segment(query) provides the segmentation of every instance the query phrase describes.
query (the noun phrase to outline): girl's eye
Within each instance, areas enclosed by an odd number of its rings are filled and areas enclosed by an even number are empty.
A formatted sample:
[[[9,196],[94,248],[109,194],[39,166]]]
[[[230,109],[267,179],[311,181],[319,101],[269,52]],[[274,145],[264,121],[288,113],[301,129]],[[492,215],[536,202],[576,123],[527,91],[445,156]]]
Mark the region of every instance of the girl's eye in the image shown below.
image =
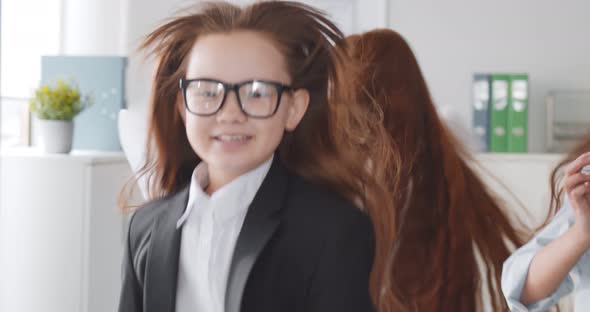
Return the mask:
[[[198,92],[197,95],[203,97],[217,97],[218,93],[214,91],[210,91],[205,90]]]
[[[272,96],[272,91],[271,87],[257,83],[248,89],[247,90],[246,94],[249,98],[253,98],[255,99],[259,98],[263,98]]]
[[[265,96],[263,93],[256,91],[251,91],[248,95],[249,97],[254,98],[259,98]]]

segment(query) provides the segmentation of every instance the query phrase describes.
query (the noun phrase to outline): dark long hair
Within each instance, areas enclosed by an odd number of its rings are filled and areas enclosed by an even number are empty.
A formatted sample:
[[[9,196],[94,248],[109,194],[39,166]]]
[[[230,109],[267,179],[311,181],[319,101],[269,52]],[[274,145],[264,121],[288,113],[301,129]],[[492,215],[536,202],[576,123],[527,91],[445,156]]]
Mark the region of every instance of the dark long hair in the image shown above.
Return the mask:
[[[193,170],[200,160],[189,144],[179,103],[181,99],[178,81],[185,76],[187,57],[196,40],[202,35],[243,30],[255,31],[272,41],[283,54],[293,87],[307,89],[311,95],[309,108],[296,130],[286,134],[279,147],[280,158],[289,169],[313,182],[327,186],[350,200],[360,203],[361,208],[374,219],[380,217],[392,221],[376,223],[374,228],[377,243],[374,266],[371,276],[371,294],[376,305],[380,305],[379,290],[391,274],[386,271],[386,254],[394,240],[393,212],[381,210],[382,202],[388,202],[390,194],[380,181],[379,175],[370,174],[366,169],[369,155],[389,154],[388,137],[381,124],[375,121],[375,115],[367,113],[366,107],[357,103],[354,77],[358,68],[348,55],[343,34],[322,12],[300,3],[284,1],[265,1],[242,7],[222,2],[204,3],[181,12],[147,36],[141,48],[159,60],[153,81],[147,148],[147,160],[136,177],[147,176],[149,199],[155,199],[177,192],[188,184]],[[124,208],[128,196],[122,196],[121,203]],[[396,160],[392,157],[382,157],[390,163]],[[365,146],[363,150],[358,149],[359,145]]]
[[[363,89],[359,102],[365,103],[372,111],[376,102],[382,110],[382,120],[402,165],[398,168],[383,166],[382,160],[375,160],[372,170],[384,172],[396,172],[397,179],[385,182],[390,192],[397,195],[391,205],[385,205],[381,208],[394,210],[396,222],[397,236],[389,257],[391,269],[390,283],[381,290],[399,302],[401,311],[482,311],[484,305],[482,293],[485,288],[489,294],[489,304],[493,311],[508,311],[507,306],[501,293],[500,284],[502,265],[515,246],[522,245],[521,232],[517,231],[496,197],[491,193],[471,165],[476,162],[439,118],[417,61],[408,44],[399,34],[391,30],[377,30],[347,38],[352,56],[364,65],[358,77]]]

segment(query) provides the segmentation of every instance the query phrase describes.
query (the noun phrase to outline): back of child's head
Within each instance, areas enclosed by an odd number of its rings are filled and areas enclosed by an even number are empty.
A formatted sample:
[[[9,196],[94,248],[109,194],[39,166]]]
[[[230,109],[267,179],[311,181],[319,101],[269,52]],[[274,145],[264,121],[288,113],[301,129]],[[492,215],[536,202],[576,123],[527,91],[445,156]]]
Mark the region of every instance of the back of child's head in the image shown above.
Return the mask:
[[[398,230],[390,266],[391,284],[386,291],[391,291],[405,307],[413,311],[479,311],[482,307],[482,293],[480,284],[485,280],[490,296],[490,304],[495,310],[505,310],[506,306],[499,288],[502,263],[510,255],[511,245],[521,245],[521,240],[500,204],[471,167],[474,160],[447,128],[438,115],[417,61],[408,43],[395,31],[383,29],[348,37],[351,56],[362,63],[358,81],[364,92],[359,94],[359,101],[370,110],[381,110],[384,125],[396,150],[391,154],[400,159],[400,164],[393,163],[388,165],[377,158],[373,163],[374,171],[399,172],[393,181],[386,182],[391,192],[397,194],[390,209],[395,209]],[[481,276],[480,265],[484,268],[485,278]]]

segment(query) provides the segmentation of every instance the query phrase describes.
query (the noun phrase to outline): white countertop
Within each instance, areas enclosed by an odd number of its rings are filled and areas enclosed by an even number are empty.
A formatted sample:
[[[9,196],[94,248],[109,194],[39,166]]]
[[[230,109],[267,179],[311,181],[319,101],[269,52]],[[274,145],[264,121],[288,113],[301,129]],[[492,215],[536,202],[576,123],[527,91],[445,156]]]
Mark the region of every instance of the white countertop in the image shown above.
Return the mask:
[[[521,160],[544,161],[555,161],[560,160],[566,156],[565,154],[549,153],[476,153],[476,159],[481,160],[504,160],[502,161],[511,160],[516,160],[521,161]]]
[[[8,148],[0,150],[0,155],[2,159],[15,158],[31,158],[33,159],[38,158],[56,160],[73,160],[88,163],[101,163],[124,162],[128,161],[122,151],[103,151],[81,150],[74,150],[67,154],[60,154],[46,153],[37,148],[29,147],[20,147],[18,148]]]

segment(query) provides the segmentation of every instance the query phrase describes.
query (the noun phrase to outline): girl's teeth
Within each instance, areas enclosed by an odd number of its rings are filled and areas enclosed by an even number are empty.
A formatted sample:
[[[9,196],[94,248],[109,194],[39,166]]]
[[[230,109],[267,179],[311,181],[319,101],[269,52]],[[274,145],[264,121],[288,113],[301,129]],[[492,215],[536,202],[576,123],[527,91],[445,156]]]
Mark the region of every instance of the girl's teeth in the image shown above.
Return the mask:
[[[247,139],[247,136],[241,135],[222,135],[217,138],[222,141],[243,141]]]

